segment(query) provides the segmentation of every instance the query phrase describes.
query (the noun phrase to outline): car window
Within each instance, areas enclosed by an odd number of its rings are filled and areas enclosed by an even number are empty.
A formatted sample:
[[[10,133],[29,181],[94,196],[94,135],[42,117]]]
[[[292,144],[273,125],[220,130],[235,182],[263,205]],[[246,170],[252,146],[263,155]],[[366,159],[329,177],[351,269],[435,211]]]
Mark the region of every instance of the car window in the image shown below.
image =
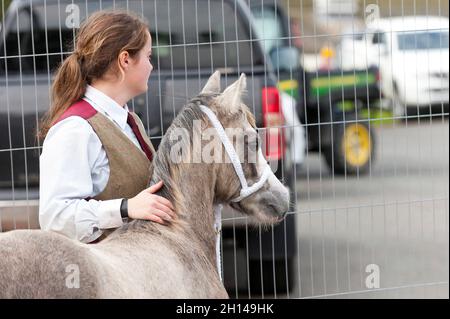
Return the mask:
[[[250,66],[262,60],[256,56],[257,52],[252,46],[256,45],[250,40],[248,29],[236,8],[236,2],[187,0],[181,1],[157,1],[145,1],[143,10],[150,24],[150,29],[153,36],[153,44],[156,55],[154,60],[158,60],[159,68],[164,69],[205,68]],[[138,7],[135,11],[140,12]]]
[[[58,65],[73,49],[72,43],[76,33],[76,27],[67,24],[68,14],[65,9],[72,4],[78,8],[80,22],[93,12],[101,9],[116,8],[128,9],[142,15],[147,19],[153,42],[153,64],[156,69],[189,69],[248,66],[264,62],[262,58],[257,56],[258,50],[254,49],[254,42],[249,40],[249,31],[232,2],[187,0],[182,1],[134,0],[105,0],[91,1],[79,0],[77,1],[63,1],[40,4],[20,11],[13,24],[18,27],[9,30],[5,46],[0,49],[0,56],[6,57],[8,72],[33,72],[35,67],[38,71],[53,71]],[[0,69],[5,69],[5,62],[0,63]]]
[[[71,50],[70,46],[75,35],[75,29],[70,29],[65,26],[65,13],[62,15],[57,5],[35,5],[35,6],[23,8],[18,11],[13,18],[12,27],[8,29],[4,44],[0,49],[0,57],[4,58],[0,66],[0,70],[4,73],[6,66],[8,69],[8,74],[21,73],[44,72],[52,72]]]
[[[432,32],[418,32],[410,33],[412,32],[398,34],[398,44],[399,50],[417,50],[436,49],[449,48],[449,32],[434,31]]]
[[[254,17],[255,31],[259,39],[262,39],[262,43],[265,54],[269,54],[275,48],[283,45],[282,40],[283,42],[284,33],[279,14],[276,11],[274,7],[270,6],[255,6],[251,8],[251,10]]]
[[[28,53],[25,45],[28,41],[28,35],[30,34],[31,26],[30,13],[24,10],[16,12],[13,23],[12,22],[9,32],[5,37],[5,44],[1,46],[0,55],[1,59],[0,60],[0,68],[4,68],[7,63],[10,72],[18,71],[20,67],[19,55],[27,54]],[[5,50],[8,58],[5,58]]]
[[[377,32],[373,34],[372,43],[374,44],[386,44],[386,36],[384,32]]]

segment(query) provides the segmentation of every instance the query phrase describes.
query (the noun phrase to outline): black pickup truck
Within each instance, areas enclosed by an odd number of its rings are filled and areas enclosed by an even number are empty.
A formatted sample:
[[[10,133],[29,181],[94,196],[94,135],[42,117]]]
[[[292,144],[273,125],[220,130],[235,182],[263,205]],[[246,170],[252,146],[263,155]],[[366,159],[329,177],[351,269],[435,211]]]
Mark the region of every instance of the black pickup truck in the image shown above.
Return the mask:
[[[301,49],[294,44],[298,37],[280,1],[266,0],[248,0],[258,31],[258,35],[262,42],[264,51],[269,56],[276,74],[279,89],[293,96],[297,101],[297,111],[301,123],[306,127],[308,150],[314,152],[322,152],[332,172],[339,174],[362,174],[367,172],[372,162],[375,151],[375,143],[371,123],[367,116],[371,107],[376,106],[381,97],[379,85],[379,73],[377,68],[344,71],[338,69],[309,72],[302,67]]]
[[[253,39],[254,30],[250,10],[244,1],[228,0],[199,1],[195,0],[174,1],[108,0],[59,0],[17,0],[12,2],[5,15],[0,34],[0,169],[0,214],[0,231],[17,228],[38,228],[37,217],[40,145],[36,142],[34,135],[39,119],[49,107],[49,90],[56,67],[73,49],[72,44],[78,24],[94,11],[113,7],[125,8],[141,14],[149,21],[153,42],[153,60],[155,68],[151,76],[148,93],[137,97],[127,104],[141,117],[155,148],[178,112],[189,99],[197,94],[213,71],[219,69],[222,73],[223,87],[235,81],[241,72],[247,73],[248,93],[244,100],[253,112],[259,129],[264,130],[269,120],[281,116],[279,93],[275,76],[259,41]],[[289,287],[296,248],[295,214],[289,214],[283,223],[267,231],[247,225],[247,220],[239,218],[230,207],[224,207],[223,237],[225,285],[233,297],[238,290],[249,290],[253,293],[276,291],[281,292]],[[276,147],[266,148],[266,156],[273,167],[277,167],[276,174],[291,190],[291,198],[295,198],[294,194],[295,176],[293,166],[286,154],[290,143],[283,143],[285,137],[282,129],[270,130],[271,137],[281,141]],[[294,201],[290,211],[295,211]]]

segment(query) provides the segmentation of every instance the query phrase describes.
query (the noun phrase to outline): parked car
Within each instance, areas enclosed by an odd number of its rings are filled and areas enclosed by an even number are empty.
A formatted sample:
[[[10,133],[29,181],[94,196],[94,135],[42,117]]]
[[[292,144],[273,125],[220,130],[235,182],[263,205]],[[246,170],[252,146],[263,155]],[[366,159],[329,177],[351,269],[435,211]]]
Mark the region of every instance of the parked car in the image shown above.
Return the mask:
[[[114,6],[131,10],[143,14],[149,22],[153,41],[153,58],[154,68],[147,93],[137,97],[128,104],[141,118],[154,145],[158,149],[161,138],[185,103],[199,92],[212,72],[218,68],[222,73],[223,87],[235,81],[241,72],[246,72],[248,93],[244,100],[254,114],[257,126],[273,143],[263,150],[272,167],[277,168],[275,175],[288,186],[294,199],[295,178],[289,142],[285,140],[284,128],[268,128],[272,125],[285,125],[279,92],[276,86],[276,81],[259,42],[252,39],[254,32],[251,14],[244,1],[228,0],[212,0],[205,3],[193,0],[176,1],[104,0],[87,1],[83,0],[39,0],[33,1],[17,0],[12,2],[6,14],[0,36],[0,158],[2,194],[3,203],[10,202],[9,217],[15,221],[9,224],[16,228],[24,225],[20,220],[28,220],[28,225],[36,225],[37,210],[29,207],[37,205],[39,174],[39,156],[41,148],[34,137],[38,120],[49,107],[49,90],[55,69],[72,50],[71,44],[76,32],[75,19],[82,21],[92,12]],[[295,214],[289,214],[284,222],[269,231],[248,227],[246,218],[236,219],[234,212],[227,205],[224,209],[223,238],[225,285],[232,295],[235,289],[250,289],[255,293],[262,288],[260,278],[264,278],[264,292],[275,290],[274,277],[279,291],[287,287],[290,277],[286,275],[286,266],[291,270],[296,250]],[[13,209],[20,200],[27,200],[27,208]],[[292,200],[291,212],[295,210],[295,204]]]
[[[258,28],[257,35],[263,43],[263,48],[270,59],[278,81],[278,87],[296,99],[297,103],[297,111],[301,124],[305,127],[308,152],[320,152],[324,155],[330,169],[334,174],[362,174],[368,172],[374,158],[375,148],[374,134],[370,122],[363,116],[364,112],[377,103],[380,98],[378,68],[369,68],[346,70],[337,69],[306,72],[301,63],[302,59],[300,50],[294,44],[294,38],[289,19],[281,3],[270,0],[250,0],[249,4]]]
[[[392,101],[393,110],[395,115],[400,116],[418,112],[422,109],[448,107],[449,97],[449,21],[448,17],[424,16],[405,16],[399,17],[378,19],[369,24],[367,29],[344,38],[338,51],[341,55],[342,68],[349,69],[356,67],[361,68],[374,66],[380,68],[381,80],[381,89],[384,96]]]

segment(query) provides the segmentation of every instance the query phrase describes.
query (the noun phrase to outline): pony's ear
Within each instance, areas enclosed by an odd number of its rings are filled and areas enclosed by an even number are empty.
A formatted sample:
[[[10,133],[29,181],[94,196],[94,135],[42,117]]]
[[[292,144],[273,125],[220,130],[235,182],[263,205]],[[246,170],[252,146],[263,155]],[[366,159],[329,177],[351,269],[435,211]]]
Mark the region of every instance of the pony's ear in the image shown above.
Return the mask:
[[[227,109],[232,113],[237,112],[241,107],[242,102],[241,98],[246,89],[246,77],[244,73],[242,73],[239,79],[235,82],[226,88],[220,97],[218,98],[220,102],[221,106]]]
[[[219,71],[215,71],[210,77],[207,82],[203,88],[201,92],[201,94],[208,93],[220,93],[220,73]]]

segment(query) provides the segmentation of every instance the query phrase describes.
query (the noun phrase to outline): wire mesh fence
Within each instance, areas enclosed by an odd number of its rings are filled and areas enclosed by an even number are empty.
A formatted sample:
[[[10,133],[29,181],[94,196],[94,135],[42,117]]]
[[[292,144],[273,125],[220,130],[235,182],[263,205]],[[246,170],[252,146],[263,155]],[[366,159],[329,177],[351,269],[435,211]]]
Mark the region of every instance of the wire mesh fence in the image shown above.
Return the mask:
[[[76,34],[81,22],[92,13],[102,9],[120,8],[132,11],[148,20],[152,41],[154,69],[147,94],[136,97],[128,104],[141,118],[156,149],[176,115],[192,96],[196,96],[212,72],[219,69],[223,78],[222,88],[234,82],[243,71],[248,76],[248,92],[244,99],[255,117],[259,131],[268,134],[275,126],[274,145],[264,145],[265,154],[278,178],[290,188],[292,202],[286,221],[267,230],[228,206],[223,217],[222,245],[224,283],[231,298],[417,298],[448,297],[448,205],[449,199],[448,176],[449,139],[448,120],[449,77],[448,54],[448,1],[416,0],[388,1],[200,0],[183,0],[9,1],[1,0],[0,74],[0,231],[39,228],[39,157],[42,147],[34,135],[40,119],[50,105],[50,88],[56,68],[72,52]],[[283,123],[270,123],[264,112],[270,106],[283,116]]]

